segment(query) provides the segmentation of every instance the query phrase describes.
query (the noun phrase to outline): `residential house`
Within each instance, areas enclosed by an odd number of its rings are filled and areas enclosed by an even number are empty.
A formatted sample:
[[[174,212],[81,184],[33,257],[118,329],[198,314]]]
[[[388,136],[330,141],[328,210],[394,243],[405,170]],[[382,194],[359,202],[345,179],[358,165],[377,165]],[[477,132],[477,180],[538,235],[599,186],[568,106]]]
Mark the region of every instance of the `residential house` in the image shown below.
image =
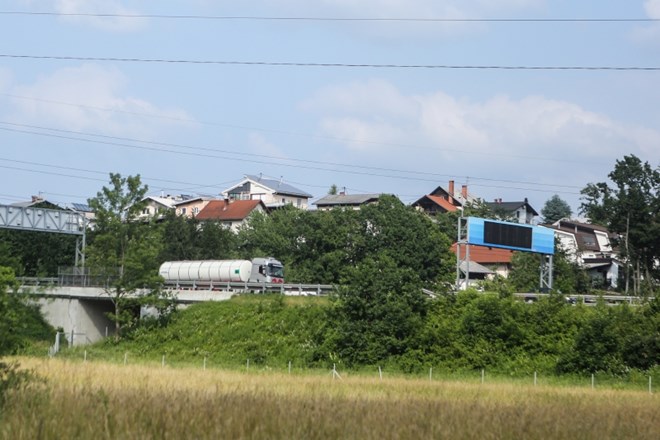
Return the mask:
[[[511,262],[514,251],[506,249],[494,248],[485,246],[469,245],[470,263],[476,263],[487,268],[495,275],[499,275],[503,277],[508,277],[511,269]],[[456,253],[457,246],[455,242],[451,247],[451,252]],[[463,247],[461,252],[465,252]],[[470,270],[472,273],[472,268]]]
[[[209,202],[216,199],[209,197],[205,197],[201,196],[191,198],[174,203],[176,215],[191,218],[196,216],[207,206]]]
[[[486,204],[500,220],[515,222],[522,224],[534,224],[534,218],[539,215],[529,203],[527,197],[523,201],[509,202],[505,202],[501,199],[497,199],[493,202],[486,202]]]
[[[343,192],[333,195],[327,195],[312,203],[314,205],[321,211],[336,208],[344,208],[358,210],[363,206],[377,202],[382,194],[359,194],[349,195]]]
[[[266,212],[266,205],[260,200],[238,200],[226,199],[224,200],[210,200],[203,209],[197,214],[196,218],[201,221],[213,221],[220,222],[221,224],[234,232],[238,232],[239,228],[246,223],[249,216],[256,212]]]
[[[571,220],[563,219],[545,227],[554,229],[555,235],[563,249],[567,252],[569,259],[586,269],[595,284],[599,286],[616,288],[618,283],[620,263],[616,250],[612,244],[613,235],[604,227]]]
[[[95,220],[95,215],[90,206],[86,204],[80,203],[71,203],[71,210],[83,216],[84,217],[88,227],[92,230]]]
[[[467,185],[463,185],[460,191],[455,191],[455,182],[451,179],[446,190],[443,187],[439,186],[429,194],[422,197],[412,204],[413,207],[426,213],[432,215],[449,212],[454,212],[460,209],[467,203],[477,200],[468,193]]]
[[[222,192],[225,199],[236,200],[259,200],[263,202],[267,209],[275,209],[290,204],[301,209],[307,209],[308,201],[312,195],[279,180],[263,178],[262,176],[246,175],[242,181]]]
[[[35,208],[52,209],[60,210],[65,209],[57,204],[49,201],[40,195],[38,196],[33,195],[29,201],[17,202],[11,204],[10,206],[13,206],[23,208]]]
[[[138,220],[149,220],[153,218],[162,219],[163,215],[168,211],[174,209],[174,204],[181,199],[179,197],[165,196],[158,197],[152,196],[148,196],[143,199],[145,205],[137,217]]]

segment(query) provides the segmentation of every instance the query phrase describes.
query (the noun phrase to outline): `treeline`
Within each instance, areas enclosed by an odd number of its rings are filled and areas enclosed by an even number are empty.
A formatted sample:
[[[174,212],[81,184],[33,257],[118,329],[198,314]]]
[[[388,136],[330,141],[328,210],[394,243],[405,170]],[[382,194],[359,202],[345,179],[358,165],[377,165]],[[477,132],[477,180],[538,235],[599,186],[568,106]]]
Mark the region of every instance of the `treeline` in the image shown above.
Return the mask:
[[[230,301],[195,305],[174,315],[166,326],[142,326],[129,333],[119,345],[110,342],[103,348],[110,353],[99,353],[94,356],[108,356],[127,352],[153,359],[160,359],[163,354],[173,361],[200,363],[204,357],[214,365],[239,366],[249,362],[257,368],[281,368],[291,361],[296,368],[332,368],[373,369],[380,366],[388,370],[415,373],[434,371],[449,373],[485,370],[493,373],[522,377],[537,373],[549,375],[604,373],[623,378],[642,370],[657,377],[660,352],[660,304],[657,299],[638,307],[622,306],[612,307],[602,303],[593,306],[567,304],[559,294],[528,304],[496,295],[466,291],[432,300],[426,299],[408,308],[392,298],[371,297],[373,308],[367,305],[365,295],[352,296],[350,301],[340,296],[329,299],[293,298],[257,295],[236,297]]]

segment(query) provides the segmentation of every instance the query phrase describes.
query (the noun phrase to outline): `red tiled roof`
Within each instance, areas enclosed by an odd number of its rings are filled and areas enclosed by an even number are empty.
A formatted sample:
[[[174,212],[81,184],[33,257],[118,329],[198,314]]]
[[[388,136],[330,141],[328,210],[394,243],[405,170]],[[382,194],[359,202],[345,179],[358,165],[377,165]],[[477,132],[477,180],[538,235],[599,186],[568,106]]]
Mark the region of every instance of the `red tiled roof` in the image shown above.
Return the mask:
[[[511,263],[513,251],[505,249],[485,247],[487,246],[470,245],[470,261],[472,261],[483,264],[494,263]],[[451,247],[451,252],[456,253],[456,242]]]
[[[196,219],[201,220],[212,220],[231,221],[244,220],[260,203],[264,209],[263,203],[259,200],[241,200],[231,201],[228,203],[224,200],[212,200],[197,214]]]
[[[427,197],[435,203],[440,206],[444,209],[449,212],[455,212],[458,208],[446,199],[439,196],[429,195],[425,196]]]

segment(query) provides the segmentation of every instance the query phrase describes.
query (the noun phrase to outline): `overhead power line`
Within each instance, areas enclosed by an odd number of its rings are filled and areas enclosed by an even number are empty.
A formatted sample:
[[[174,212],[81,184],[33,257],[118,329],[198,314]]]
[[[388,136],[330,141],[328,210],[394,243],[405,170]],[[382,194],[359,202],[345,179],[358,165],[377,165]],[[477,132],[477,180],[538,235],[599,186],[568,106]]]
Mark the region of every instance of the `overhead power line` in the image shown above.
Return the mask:
[[[83,138],[58,134],[16,129],[4,127],[0,127],[0,130],[83,142],[89,142],[102,145],[108,145],[134,149],[196,157],[201,157],[217,159],[279,166],[297,168],[301,168],[300,164],[292,163],[274,163],[270,160],[259,160],[242,157],[230,157],[214,154],[189,151],[181,151],[145,145],[135,145],[119,142],[114,142],[97,139]],[[456,178],[461,176],[446,175],[405,170],[395,170],[381,169],[374,167],[360,167],[365,170],[360,170],[358,166],[352,166],[359,169],[343,169],[331,168],[329,164],[325,166],[313,166],[308,164],[302,166],[308,170],[325,171],[337,173],[378,177],[384,177],[399,180],[437,183],[440,176],[444,178]],[[511,181],[496,179],[482,178],[470,176],[471,180],[481,180],[489,182],[501,182],[505,183],[537,186],[536,188],[501,185],[495,185],[491,183],[473,183],[472,186],[487,186],[491,188],[516,189],[537,192],[558,192],[566,194],[579,194],[579,193],[566,190],[557,190],[561,187],[574,189],[579,187],[564,185],[554,185],[520,181]],[[1,166],[3,168],[13,169],[13,167]],[[399,175],[391,174],[398,171]],[[94,180],[92,177],[87,180]],[[195,147],[185,147],[189,149]],[[45,174],[55,174],[47,172]],[[548,188],[538,188],[539,186]]]
[[[379,145],[398,148],[448,152],[479,156],[490,155],[500,157],[508,157],[518,159],[567,163],[582,163],[584,162],[564,157],[538,156],[505,153],[497,151],[495,152],[471,151],[463,149],[392,142],[314,134],[278,129],[249,126],[208,121],[201,121],[190,118],[176,117],[157,114],[136,112],[119,109],[80,104],[4,93],[0,93],[1,96],[49,104],[69,106],[78,108],[98,110],[103,111],[173,121],[220,127],[226,127],[234,129],[265,132],[283,135],[338,142],[358,143],[368,145]],[[6,122],[0,121],[1,124]]]
[[[303,21],[348,22],[417,22],[440,23],[470,23],[475,22],[498,23],[523,23],[527,22],[538,23],[603,23],[656,22],[660,19],[639,17],[623,18],[610,18],[606,17],[600,18],[577,17],[537,18],[532,17],[510,18],[485,18],[419,17],[396,18],[392,17],[330,17],[308,16],[267,16],[245,15],[209,15],[193,14],[189,15],[181,14],[131,14],[109,13],[71,13],[48,11],[0,11],[0,15],[49,16],[74,17],[117,18],[155,19],[190,20],[255,21]]]
[[[254,61],[220,60],[190,60],[180,59],[146,58],[98,57],[41,55],[11,54],[0,54],[0,58],[73,61],[120,62],[144,63],[181,64],[214,65],[265,66],[274,67],[308,67],[331,68],[363,68],[386,69],[428,69],[441,70],[445,69],[454,70],[538,70],[567,71],[660,71],[660,66],[548,66],[502,65],[462,65],[440,64],[392,64],[356,63],[326,63],[304,62]]]
[[[279,165],[293,167],[299,167],[303,166],[309,169],[381,176],[381,174],[371,174],[360,171],[389,173],[385,176],[392,176],[391,173],[408,174],[416,176],[413,180],[436,181],[437,178],[457,178],[453,175],[410,170],[398,169],[324,161],[288,158],[261,154],[251,154],[252,159],[245,159],[245,152],[237,152],[215,148],[152,141],[90,133],[0,121],[0,124],[22,128],[17,130],[0,126],[1,130],[58,138],[138,149],[149,150],[192,156],[252,162],[263,164],[274,160],[280,161]],[[554,185],[542,184],[534,182],[498,179],[470,176],[470,180],[541,186],[547,186],[577,189],[580,187],[568,185]],[[238,155],[238,158],[214,155],[209,153],[217,153],[233,155]],[[341,171],[335,168],[322,168],[318,166],[347,168],[354,171]],[[74,137],[75,136],[83,136],[99,138],[103,140]],[[417,176],[426,176],[434,180],[424,179]],[[30,130],[39,130],[53,132],[47,133]],[[61,133],[74,136],[66,136],[53,133]],[[288,164],[281,161],[291,162]],[[175,148],[171,150],[165,148]],[[266,162],[261,159],[269,160]],[[176,151],[180,149],[185,151]]]

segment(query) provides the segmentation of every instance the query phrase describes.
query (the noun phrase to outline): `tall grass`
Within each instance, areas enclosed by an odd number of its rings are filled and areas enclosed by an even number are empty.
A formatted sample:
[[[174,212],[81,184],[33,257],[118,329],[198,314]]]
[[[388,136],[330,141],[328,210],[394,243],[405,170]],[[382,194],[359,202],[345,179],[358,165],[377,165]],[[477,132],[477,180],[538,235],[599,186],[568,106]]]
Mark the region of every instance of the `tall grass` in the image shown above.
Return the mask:
[[[46,384],[11,392],[0,417],[0,436],[4,439],[116,438],[129,439],[229,438],[308,439],[343,438],[456,438],[495,439],[508,438],[545,439],[660,438],[660,402],[657,395],[641,392],[525,385],[506,383],[471,383],[399,378],[378,379],[344,375],[343,379],[335,379],[329,374],[306,375],[256,371],[250,373],[211,369],[162,367],[158,365],[132,365],[54,360],[20,359],[21,364],[45,378]]]

